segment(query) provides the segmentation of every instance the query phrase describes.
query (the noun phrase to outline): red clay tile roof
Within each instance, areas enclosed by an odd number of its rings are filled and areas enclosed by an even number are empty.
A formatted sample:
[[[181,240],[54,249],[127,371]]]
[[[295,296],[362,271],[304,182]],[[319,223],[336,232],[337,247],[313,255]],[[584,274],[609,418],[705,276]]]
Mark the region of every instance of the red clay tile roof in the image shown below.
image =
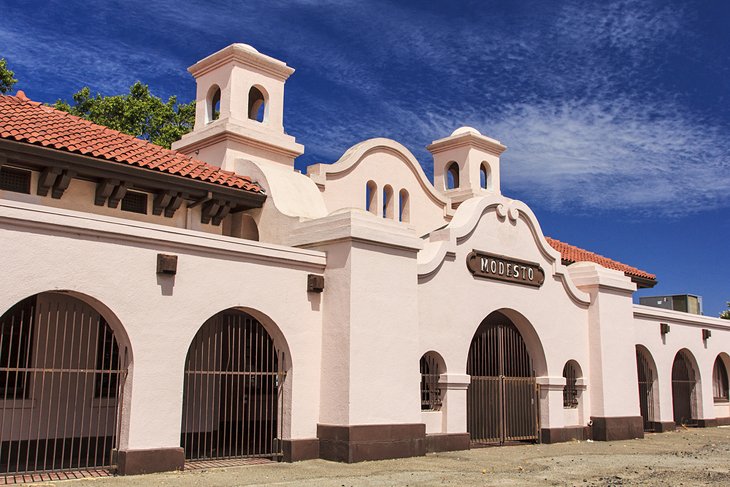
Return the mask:
[[[262,193],[261,187],[246,176],[241,176],[195,159],[173,150],[163,148],[154,144],[91,122],[27,99],[21,91],[17,96],[0,96],[0,138],[29,143],[64,151],[73,152],[117,163],[121,163],[230,187],[239,188],[248,192]]]
[[[581,261],[588,261],[597,263],[607,268],[621,271],[629,277],[636,277],[651,280],[656,280],[656,275],[644,271],[586,250],[548,237],[545,238],[551,246],[561,254],[563,262],[568,264]]]

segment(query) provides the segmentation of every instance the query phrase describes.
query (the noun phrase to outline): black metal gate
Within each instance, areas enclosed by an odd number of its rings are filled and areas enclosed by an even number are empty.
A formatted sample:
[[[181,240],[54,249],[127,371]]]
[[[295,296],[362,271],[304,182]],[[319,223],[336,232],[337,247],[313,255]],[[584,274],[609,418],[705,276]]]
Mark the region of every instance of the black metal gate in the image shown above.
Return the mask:
[[[112,329],[100,314],[83,302],[67,294],[48,292],[30,297],[15,305],[0,318],[0,483],[69,478],[87,475],[90,470],[107,472],[114,467],[113,450],[117,448],[120,411],[127,368],[127,348],[121,350]]]
[[[518,330],[507,317],[495,311],[480,326],[471,343],[466,371],[471,377],[471,383],[467,393],[467,427],[473,444],[503,444],[510,441],[539,441],[539,393],[531,360],[523,339]]]
[[[243,312],[230,310],[218,314],[205,323],[195,337],[189,349],[185,369],[182,429],[181,443],[187,460],[214,460],[256,457],[278,458],[282,456],[281,433],[284,371],[283,367],[284,355],[274,345],[272,338],[258,321]]]
[[[696,382],[694,370],[689,360],[684,351],[679,351],[675,357],[672,369],[672,393],[674,420],[676,424],[696,424],[694,411]]]
[[[654,431],[654,387],[655,373],[649,358],[643,350],[637,348],[636,353],[638,376],[639,397],[640,409],[645,431]]]

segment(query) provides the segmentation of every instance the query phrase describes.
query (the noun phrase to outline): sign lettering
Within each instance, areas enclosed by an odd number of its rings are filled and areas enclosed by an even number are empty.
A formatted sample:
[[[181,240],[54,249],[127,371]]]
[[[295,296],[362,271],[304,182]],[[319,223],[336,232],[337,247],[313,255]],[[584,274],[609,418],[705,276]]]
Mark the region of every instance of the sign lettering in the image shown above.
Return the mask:
[[[467,267],[476,277],[480,277],[510,282],[537,287],[539,287],[543,284],[545,277],[545,273],[539,264],[505,257],[478,251],[473,251],[467,255]]]

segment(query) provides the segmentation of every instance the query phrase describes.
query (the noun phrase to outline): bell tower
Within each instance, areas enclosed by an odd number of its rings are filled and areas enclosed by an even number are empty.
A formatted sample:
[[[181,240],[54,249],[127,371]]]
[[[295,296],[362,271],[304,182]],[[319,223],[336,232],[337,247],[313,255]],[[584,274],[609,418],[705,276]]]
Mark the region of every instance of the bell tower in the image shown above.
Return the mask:
[[[434,186],[452,199],[452,203],[458,204],[472,197],[482,195],[486,192],[501,194],[500,183],[500,156],[507,148],[498,141],[485,136],[472,127],[460,127],[449,136],[435,141],[426,148],[432,153],[434,160]]]
[[[194,129],[172,145],[173,149],[227,170],[233,170],[235,158],[248,159],[258,163],[270,163],[287,166],[293,169],[294,159],[303,153],[304,147],[284,131],[283,118],[285,82],[294,70],[283,62],[260,53],[250,45],[238,43],[228,46],[196,63],[188,69],[197,82],[196,101],[196,112]]]

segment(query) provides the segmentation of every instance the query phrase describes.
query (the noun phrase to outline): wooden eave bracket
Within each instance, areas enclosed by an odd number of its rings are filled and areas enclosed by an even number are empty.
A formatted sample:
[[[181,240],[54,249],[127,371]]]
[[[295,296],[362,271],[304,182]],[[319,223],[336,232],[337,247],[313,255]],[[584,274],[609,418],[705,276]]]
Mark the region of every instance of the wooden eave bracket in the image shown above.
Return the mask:
[[[68,169],[63,169],[59,167],[45,167],[42,171],[39,177],[36,194],[39,196],[46,197],[50,191],[53,199],[60,199],[68,188],[72,179],[76,176],[76,172]]]
[[[165,217],[172,218],[177,210],[179,209],[183,201],[187,196],[186,194],[169,190],[158,193],[155,197],[153,203],[153,215],[160,215],[164,212]]]
[[[97,184],[94,203],[98,206],[102,206],[106,203],[109,208],[116,208],[121,200],[126,194],[128,187],[128,183],[114,179],[102,179]]]
[[[206,224],[210,223],[212,221],[213,225],[219,226],[224,218],[230,213],[233,205],[231,202],[219,199],[211,199],[203,204],[201,212],[201,223]]]

